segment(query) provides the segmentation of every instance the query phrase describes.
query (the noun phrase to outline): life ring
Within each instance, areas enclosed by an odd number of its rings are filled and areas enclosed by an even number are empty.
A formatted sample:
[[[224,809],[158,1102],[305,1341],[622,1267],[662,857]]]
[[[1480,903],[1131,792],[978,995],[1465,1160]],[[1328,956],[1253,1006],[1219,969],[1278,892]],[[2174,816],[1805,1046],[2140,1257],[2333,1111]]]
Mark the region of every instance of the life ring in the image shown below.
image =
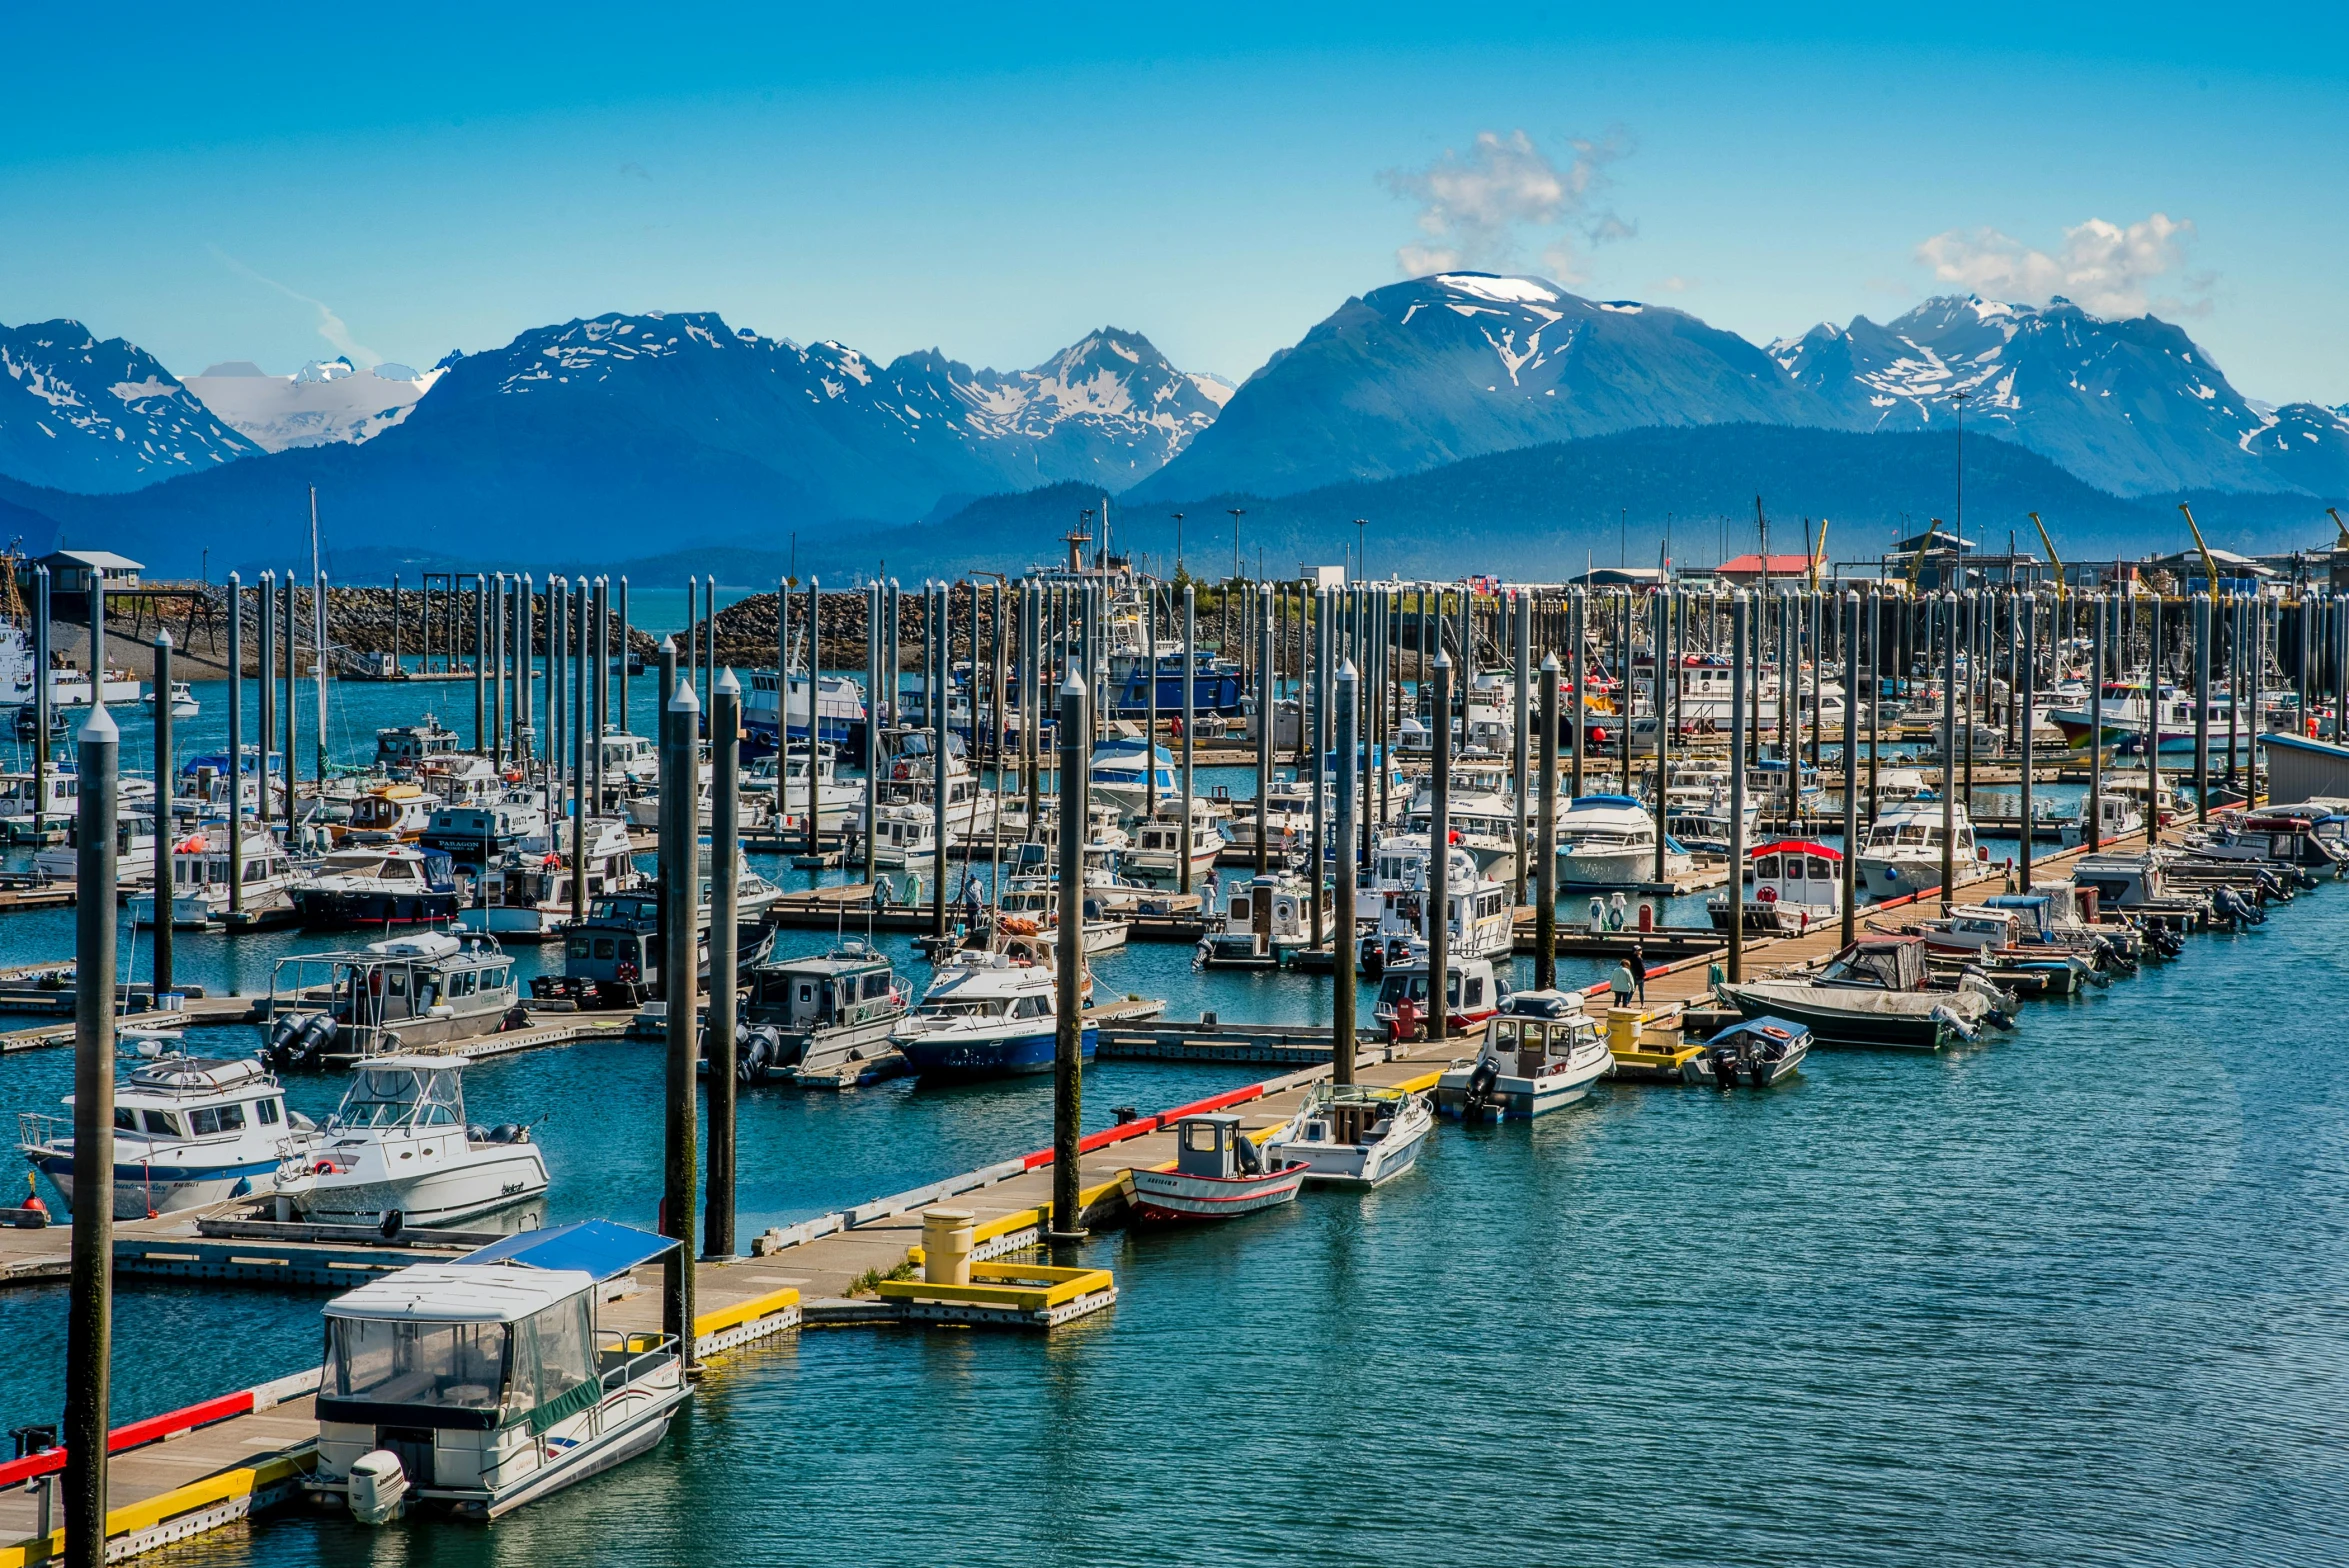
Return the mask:
[[[312,1174],[319,1175],[332,1174],[336,1168],[332,1160],[320,1159],[314,1165]]]
[[[1757,891],[1756,897],[1758,902],[1768,904],[1776,902],[1779,896],[1776,889],[1765,886]]]
[[[902,760],[895,763],[892,768],[891,777],[895,780],[905,780],[912,777],[910,764]]]

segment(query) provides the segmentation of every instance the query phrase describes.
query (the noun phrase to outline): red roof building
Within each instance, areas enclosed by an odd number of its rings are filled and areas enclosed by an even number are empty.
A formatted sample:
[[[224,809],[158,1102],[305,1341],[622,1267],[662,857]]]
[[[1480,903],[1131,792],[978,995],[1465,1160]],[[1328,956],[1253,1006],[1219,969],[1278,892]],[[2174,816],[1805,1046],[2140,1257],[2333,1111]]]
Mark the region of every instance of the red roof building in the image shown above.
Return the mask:
[[[1758,554],[1749,553],[1730,560],[1713,569],[1717,579],[1747,586],[1758,585],[1764,574],[1763,558]],[[1807,577],[1812,569],[1815,558],[1808,554],[1772,554],[1767,561],[1767,575],[1773,580]]]

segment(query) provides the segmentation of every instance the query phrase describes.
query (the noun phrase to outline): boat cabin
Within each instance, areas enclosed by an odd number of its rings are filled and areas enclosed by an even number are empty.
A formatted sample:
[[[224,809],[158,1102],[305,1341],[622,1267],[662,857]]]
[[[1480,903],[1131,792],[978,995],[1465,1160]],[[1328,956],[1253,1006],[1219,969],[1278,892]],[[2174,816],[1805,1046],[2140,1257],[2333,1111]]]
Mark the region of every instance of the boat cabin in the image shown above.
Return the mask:
[[[1221,1112],[1189,1115],[1176,1121],[1177,1173],[1184,1176],[1231,1179],[1246,1171],[1260,1168],[1261,1160],[1252,1144],[1247,1144],[1241,1132],[1241,1119],[1233,1113]]]
[[[382,843],[417,840],[432,823],[436,801],[413,783],[394,783],[360,796],[353,803],[344,835],[347,840],[359,843]]]
[[[512,1235],[448,1263],[420,1264],[370,1281],[326,1304],[323,1369],[315,1406],[317,1467],[301,1484],[316,1498],[347,1503],[362,1523],[383,1524],[413,1503],[439,1504],[470,1518],[491,1518],[652,1446],[686,1395],[676,1337],[602,1325],[599,1308],[612,1282],[677,1247],[677,1241],[600,1220]]]
[[[750,971],[750,995],[743,1017],[748,1024],[772,1024],[794,1032],[809,1033],[894,1019],[903,1013],[911,993],[894,975],[890,959],[859,942],[850,942],[828,954],[770,961]]]
[[[278,1080],[253,1058],[216,1059],[172,1054],[141,1061],[114,1090],[113,1119],[116,1167],[115,1217],[135,1218],[244,1195],[272,1175],[297,1125],[288,1112]],[[24,1113],[20,1115],[20,1149],[72,1205],[72,1117]]]
[[[459,748],[460,736],[440,724],[435,716],[427,714],[421,724],[389,727],[377,730],[375,763],[398,776],[414,771],[428,760],[455,754]]]
[[[1508,1075],[1536,1080],[1573,1057],[1578,1047],[1598,1039],[1598,1026],[1585,1010],[1583,997],[1577,992],[1547,990],[1516,993],[1486,1025],[1486,1049]]]
[[[371,944],[355,952],[297,955],[278,960],[272,972],[270,999],[270,1054],[281,1066],[314,1059],[331,1049],[335,1054],[366,1057],[398,1050],[402,1046],[469,1038],[495,1030],[514,1009],[518,997],[511,959],[488,937],[424,931]]]

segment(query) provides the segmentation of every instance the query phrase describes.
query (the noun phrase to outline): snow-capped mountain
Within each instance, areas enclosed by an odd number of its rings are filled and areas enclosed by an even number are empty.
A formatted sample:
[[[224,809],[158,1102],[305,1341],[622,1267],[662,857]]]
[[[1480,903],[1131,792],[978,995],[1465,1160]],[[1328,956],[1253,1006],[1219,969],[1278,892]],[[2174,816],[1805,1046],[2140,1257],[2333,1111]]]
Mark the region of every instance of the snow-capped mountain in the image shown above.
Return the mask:
[[[1629,429],[1751,422],[1869,431],[1949,428],[1963,393],[1966,429],[2021,444],[2098,488],[2125,497],[2197,492],[2349,494],[2349,424],[2340,412],[2305,403],[2270,408],[2242,395],[2183,329],[2150,316],[2107,322],[2060,298],[2043,308],[1939,297],[1882,326],[1863,316],[1760,348],[1677,310],[1632,302],[1584,300],[1540,279],[1448,272],[1380,289],[1347,302],[1244,384],[1214,425],[1136,494],[1141,498],[1201,497],[1229,491],[1281,496],[1332,483],[1411,474],[1470,457]]]
[[[262,527],[314,482],[333,536],[375,540],[424,555],[619,560],[689,545],[780,542],[788,530],[857,533],[876,519],[910,524],[960,499],[1069,480],[1113,491],[1154,470],[1214,417],[1213,385],[1175,369],[1141,336],[1104,329],[1030,371],[977,370],[930,351],[882,364],[836,341],[802,345],[731,327],[714,313],[610,314],[532,330],[500,348],[444,359],[430,392],[372,440],[291,447],[193,486],[172,486],[149,506],[122,509],[117,548],[158,554],[179,533]],[[334,374],[296,387],[333,391],[365,380]]]
[[[421,437],[452,418],[506,420],[488,400],[532,399],[533,409],[511,415],[532,429],[546,429],[556,407],[606,416],[625,404],[647,428],[666,429],[786,472],[837,515],[917,515],[948,493],[979,493],[1075,479],[1119,489],[1154,471],[1215,421],[1218,385],[1177,370],[1141,335],[1104,328],[1033,369],[1006,373],[969,367],[932,349],[882,364],[837,341],[798,344],[727,326],[715,313],[608,315],[526,333],[502,349],[457,360],[416,427]]]
[[[1282,495],[1338,481],[1408,474],[1471,456],[1635,428],[1743,421],[1799,422],[1806,402],[1775,363],[1753,344],[1670,307],[1583,299],[1539,279],[1449,272],[1387,287],[1350,300],[1240,386],[1215,424],[1138,493],[1144,496],[1205,496],[1228,490]]]
[[[438,370],[420,373],[404,365],[384,363],[361,372],[345,356],[326,361],[311,361],[291,376],[269,376],[249,361],[238,361],[215,365],[184,383],[216,416],[269,452],[336,442],[361,443],[402,422],[442,373]]]
[[[0,473],[45,487],[88,492],[126,491],[179,474],[206,469],[256,454],[259,447],[223,423],[150,355],[122,339],[99,340],[78,322],[60,320],[0,328]]]
[[[1966,426],[2026,445],[2101,488],[2128,496],[2204,490],[2251,492],[2305,488],[2336,495],[2320,478],[2349,464],[2339,416],[2310,404],[2271,410],[2242,395],[2183,329],[2150,316],[2111,322],[2059,298],[2043,309],[1968,297],[1931,299],[1886,325],[1858,316],[1845,328],[1823,323],[1798,339],[1772,343],[1769,354],[1821,405],[1820,421],[1856,430],[1927,428],[1954,423],[1957,394],[1964,393]]]

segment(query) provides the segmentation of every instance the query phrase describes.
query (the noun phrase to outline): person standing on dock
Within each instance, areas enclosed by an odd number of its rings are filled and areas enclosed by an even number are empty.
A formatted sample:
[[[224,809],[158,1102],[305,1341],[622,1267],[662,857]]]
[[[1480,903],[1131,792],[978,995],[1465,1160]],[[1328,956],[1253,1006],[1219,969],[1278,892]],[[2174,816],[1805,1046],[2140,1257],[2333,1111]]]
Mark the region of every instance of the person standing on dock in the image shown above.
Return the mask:
[[[1640,987],[1640,981],[1635,975],[1631,959],[1627,957],[1619,961],[1618,969],[1611,975],[1609,983],[1613,1006],[1617,1008],[1627,1008],[1631,1006],[1634,994]]]

